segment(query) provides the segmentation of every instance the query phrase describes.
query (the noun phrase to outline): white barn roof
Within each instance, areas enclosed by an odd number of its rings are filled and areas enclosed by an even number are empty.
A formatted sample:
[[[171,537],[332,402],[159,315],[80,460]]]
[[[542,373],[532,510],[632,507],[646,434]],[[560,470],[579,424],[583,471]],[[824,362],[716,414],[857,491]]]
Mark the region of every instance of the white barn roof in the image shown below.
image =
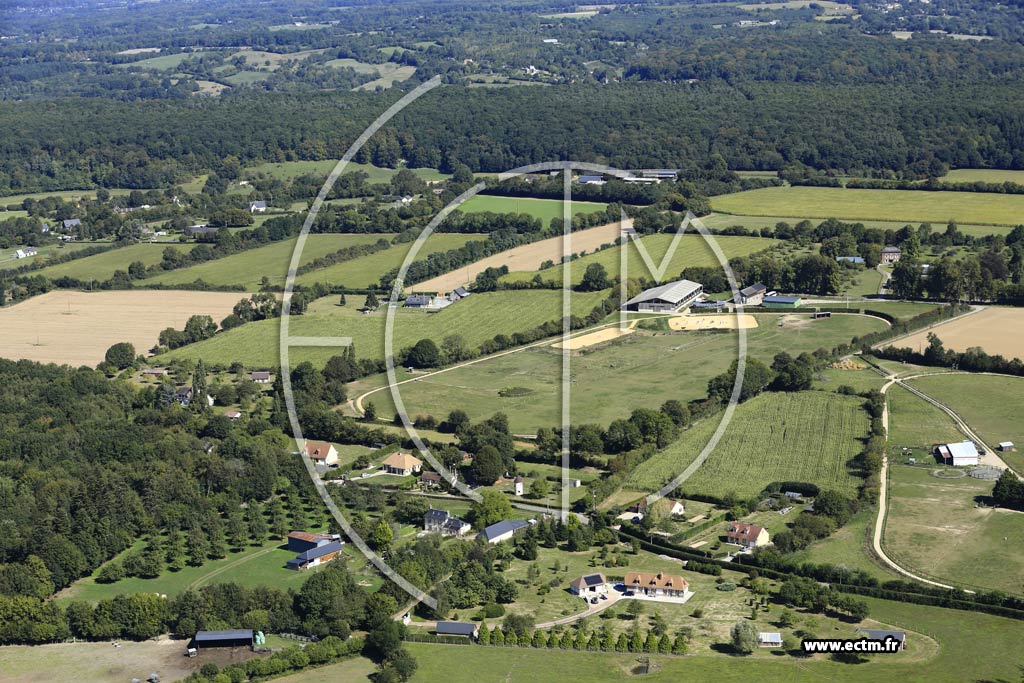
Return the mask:
[[[950,454],[954,459],[959,458],[977,458],[978,455],[976,446],[972,441],[966,440],[967,441],[945,444]]]
[[[655,287],[645,290],[625,303],[628,305],[635,304],[652,300],[663,300],[672,304],[676,304],[682,301],[700,289],[701,284],[687,280],[680,280]]]

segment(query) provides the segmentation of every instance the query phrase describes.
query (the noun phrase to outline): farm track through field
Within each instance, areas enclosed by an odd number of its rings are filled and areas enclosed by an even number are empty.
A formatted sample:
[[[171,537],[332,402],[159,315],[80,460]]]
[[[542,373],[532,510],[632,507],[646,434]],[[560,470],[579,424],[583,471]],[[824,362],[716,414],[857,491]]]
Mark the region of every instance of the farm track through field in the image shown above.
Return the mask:
[[[231,569],[276,550],[279,546],[272,546],[233,561],[207,574],[196,579],[186,586],[185,590],[192,590],[202,585],[207,583],[213,578]]]

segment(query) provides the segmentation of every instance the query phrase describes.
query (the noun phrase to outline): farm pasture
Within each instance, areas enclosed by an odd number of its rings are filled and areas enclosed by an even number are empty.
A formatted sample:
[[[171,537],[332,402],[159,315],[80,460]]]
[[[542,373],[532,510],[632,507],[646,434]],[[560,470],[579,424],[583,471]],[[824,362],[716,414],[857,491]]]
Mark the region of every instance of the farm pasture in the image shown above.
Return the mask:
[[[699,469],[677,489],[679,496],[698,494],[722,497],[731,493],[743,497],[754,496],[768,484],[777,481],[798,481],[854,493],[860,480],[851,473],[850,462],[861,450],[860,439],[867,435],[869,419],[861,407],[864,399],[823,392],[764,393],[739,406],[716,448]],[[627,480],[626,487],[644,491],[658,490],[684,470],[707,444],[722,419],[720,413],[698,423],[679,439],[638,466]]]
[[[431,338],[438,344],[449,335],[460,334],[472,348],[500,333],[510,335],[561,318],[561,292],[537,290],[524,292],[479,293],[438,312],[400,309],[396,311],[394,348],[396,352],[423,338]],[[297,336],[351,336],[359,358],[383,359],[385,314],[383,309],[367,315],[356,310],[363,303],[353,294],[347,307],[338,306],[336,296],[315,301],[305,315],[291,317],[290,333]],[[267,320],[244,325],[202,342],[177,349],[160,356],[159,360],[168,362],[177,358],[203,358],[208,363],[229,363],[238,360],[252,367],[269,367],[279,363],[279,320]],[[308,360],[320,366],[339,352],[339,348],[293,348],[289,354],[293,364]],[[573,313],[587,314],[606,294],[600,292],[574,297]]]
[[[950,220],[966,223],[976,223],[1012,226],[1018,224],[1024,209],[1024,195],[912,190],[888,190],[793,186],[782,186],[757,189],[713,197],[710,202],[715,211],[748,215],[787,216],[794,218],[816,218],[839,217],[849,220],[872,220],[926,222],[943,225]]]
[[[752,215],[728,213],[713,213],[700,218],[706,227],[718,230],[734,226],[741,226],[750,230],[773,229],[778,222],[784,222],[793,225],[802,219],[789,216]],[[965,234],[978,237],[994,234],[1004,235],[1009,233],[1012,227],[964,223],[958,223],[958,229]],[[861,223],[867,228],[878,228],[884,230],[898,230],[908,223],[905,221],[869,220],[847,219],[841,216],[834,217],[848,222]],[[935,229],[944,229],[944,222],[934,224]],[[816,225],[824,218],[812,218],[812,223]]]
[[[958,183],[963,182],[1009,183],[1024,184],[1024,171],[1018,170],[990,169],[953,169],[938,180],[942,182]]]
[[[681,236],[677,247],[665,269],[664,281],[676,279],[684,267],[720,267],[719,263],[707,241],[700,234],[691,233]],[[587,267],[594,262],[604,266],[610,277],[619,275],[621,260],[621,247],[594,251],[596,247],[615,241],[618,235],[608,235],[612,238],[587,249],[581,244],[577,244],[577,234],[573,234],[573,250],[578,253],[585,249],[592,252],[571,262],[572,281],[575,285],[581,281]],[[778,243],[774,240],[756,237],[714,236],[715,241],[728,258],[748,255],[765,250]],[[675,236],[666,234],[644,236],[641,240],[656,267],[661,263]],[[637,247],[631,240],[627,248],[627,269],[630,277],[652,277]],[[524,272],[527,268],[510,266],[511,273],[503,277],[503,281],[514,282],[529,281],[537,272]],[[541,279],[561,282],[562,268],[561,264],[539,271]],[[556,256],[553,260],[557,265],[560,259]]]
[[[263,277],[267,277],[272,285],[283,286],[289,265],[294,251],[297,238],[291,238],[184,268],[163,272],[144,280],[142,284],[159,284],[169,286],[188,284],[198,280],[217,285],[239,285],[249,288],[257,288]],[[307,236],[301,263],[305,263],[343,248],[351,246],[374,244],[380,239],[391,240],[394,236],[390,234],[312,234]]]
[[[956,318],[935,327],[895,341],[892,345],[900,348],[905,347],[919,350],[928,345],[927,336],[933,331],[941,340],[947,349],[963,352],[973,347],[980,347],[992,355],[1002,355],[1007,358],[1024,358],[1024,309],[1007,307],[989,306],[978,312]]]
[[[665,400],[676,399],[685,402],[706,396],[708,380],[726,370],[737,354],[737,337],[733,332],[695,332],[653,333],[641,331],[574,354],[570,360],[572,420],[576,422],[606,425],[612,420],[627,417],[634,408],[658,409]],[[513,433],[532,434],[540,427],[552,427],[557,421],[561,391],[561,354],[547,345],[493,358],[401,385],[401,396],[410,415],[429,414],[441,419],[454,409],[463,409],[474,420],[484,419],[499,411],[508,414]],[[821,347],[830,348],[857,335],[882,328],[881,321],[857,316],[839,316],[815,322],[804,328],[779,328],[776,315],[757,315],[763,324],[747,333],[749,355],[766,362],[783,349],[794,355]],[[350,397],[387,384],[384,375],[375,375],[349,385]],[[380,416],[388,417],[395,411],[389,391],[380,391],[370,396]],[[508,386],[526,390],[502,397],[499,392]]]
[[[910,384],[951,408],[990,446],[995,448],[999,442],[1010,441],[1016,443],[1019,450],[998,454],[1019,473],[1024,471],[1024,460],[1019,449],[1024,448],[1024,421],[1020,418],[1024,410],[1024,377],[946,373],[910,380]]]
[[[113,344],[124,341],[132,342],[139,353],[143,353],[157,343],[159,332],[168,326],[181,329],[191,315],[211,315],[216,322],[226,316],[244,294],[238,293],[144,291],[94,292],[52,291],[0,310],[0,328],[5,331],[0,337],[0,357],[72,365],[95,365],[102,361],[106,350]]]
[[[1024,560],[1019,551],[1024,542],[1024,519],[1019,513],[1003,509],[978,506],[977,500],[991,495],[993,482],[966,477],[952,479],[935,477],[931,473],[937,466],[917,466],[895,465],[889,468],[889,506],[883,535],[884,551],[902,566],[925,577],[976,589],[999,590],[1020,595],[1024,593]]]
[[[32,263],[42,263],[51,257],[67,254],[95,245],[84,243],[60,243],[58,244],[48,244],[38,248],[38,255],[32,258],[20,259],[14,258],[14,253],[22,247],[13,247],[0,253],[0,270],[15,269]],[[0,221],[8,214],[0,213]]]
[[[964,435],[958,431],[952,419],[941,410],[902,387],[894,385],[887,392],[889,407],[889,443],[892,447],[916,449],[918,458],[925,457],[934,444],[964,440]]]
[[[564,210],[562,200],[554,199],[541,199],[518,197],[509,197],[479,194],[472,197],[460,206],[458,210],[468,213],[481,212],[528,214],[541,220],[545,229],[550,223],[552,218],[562,218]],[[591,213],[605,210],[607,205],[603,203],[573,200],[571,204],[571,210],[573,215],[581,213]]]
[[[69,277],[85,281],[96,280],[101,281],[110,279],[116,270],[127,271],[130,264],[136,261],[142,262],[146,266],[160,263],[165,249],[172,247],[183,253],[191,251],[195,244],[165,243],[139,243],[47,267],[36,272],[50,279],[57,279],[61,277]]]

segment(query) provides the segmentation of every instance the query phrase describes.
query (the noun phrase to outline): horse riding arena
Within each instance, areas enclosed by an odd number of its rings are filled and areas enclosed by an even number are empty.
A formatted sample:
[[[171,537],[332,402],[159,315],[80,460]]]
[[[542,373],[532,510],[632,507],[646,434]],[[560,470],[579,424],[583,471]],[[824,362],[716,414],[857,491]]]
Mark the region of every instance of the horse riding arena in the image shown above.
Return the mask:
[[[118,342],[131,342],[140,354],[156,345],[160,331],[168,327],[182,329],[191,315],[209,315],[217,323],[229,314],[236,303],[247,295],[241,292],[227,293],[184,291],[135,290],[98,292],[54,291],[0,309],[0,357],[72,365],[95,365],[101,362],[108,348]]]
[[[752,329],[759,327],[755,317],[749,314],[725,314],[721,315],[688,315],[672,317],[668,321],[670,329],[680,331],[721,330]]]

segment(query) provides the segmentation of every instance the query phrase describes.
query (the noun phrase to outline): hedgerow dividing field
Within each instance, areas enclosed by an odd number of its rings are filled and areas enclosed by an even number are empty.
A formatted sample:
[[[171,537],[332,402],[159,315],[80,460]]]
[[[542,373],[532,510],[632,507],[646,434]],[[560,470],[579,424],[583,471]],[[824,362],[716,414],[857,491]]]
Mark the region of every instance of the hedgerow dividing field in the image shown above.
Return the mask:
[[[684,234],[680,239],[677,248],[665,270],[665,281],[676,278],[684,267],[717,267],[719,263],[707,241],[700,234]],[[778,243],[776,240],[756,237],[717,236],[713,238],[728,258],[744,256],[767,249]],[[621,262],[621,251],[618,247],[593,253],[573,261],[571,267],[573,284],[580,282],[588,265],[600,262],[613,277],[619,274]],[[674,235],[656,234],[641,239],[656,267],[660,264],[673,239]],[[627,269],[630,277],[652,277],[637,247],[631,243],[627,248]],[[541,278],[561,282],[562,272],[561,264],[540,271]],[[529,281],[537,272],[515,272],[503,277],[503,281]]]
[[[471,348],[499,334],[509,335],[531,329],[546,322],[561,319],[561,291],[533,290],[529,291],[508,291],[475,294],[438,312],[397,309],[394,327],[394,351],[397,352],[423,338],[433,339],[438,344],[449,335],[460,334]],[[347,306],[337,306],[337,298],[332,296],[314,302],[307,314],[290,318],[290,334],[298,336],[352,337],[358,358],[382,359],[384,355],[384,333],[386,312],[382,309],[370,314],[362,314],[356,309],[363,304],[361,296],[350,295]],[[268,367],[279,363],[280,321],[275,319],[246,324],[202,342],[184,347],[158,357],[158,362],[184,357],[226,364],[238,360],[252,367]],[[339,353],[339,348],[296,348],[291,350],[291,361],[297,364],[305,359],[322,366],[331,356]],[[572,300],[573,313],[587,314],[607,293],[600,292],[575,295]]]
[[[765,393],[739,406],[717,447],[700,468],[680,486],[678,495],[701,494],[721,497],[731,493],[743,497],[754,496],[773,481],[798,481],[854,493],[860,481],[850,470],[849,463],[861,450],[859,439],[867,435],[869,424],[868,414],[862,409],[863,398],[811,391],[795,393]],[[684,470],[702,450],[718,426],[721,417],[715,415],[688,431],[678,440],[640,465],[631,475],[626,485],[641,491],[657,490]]]

